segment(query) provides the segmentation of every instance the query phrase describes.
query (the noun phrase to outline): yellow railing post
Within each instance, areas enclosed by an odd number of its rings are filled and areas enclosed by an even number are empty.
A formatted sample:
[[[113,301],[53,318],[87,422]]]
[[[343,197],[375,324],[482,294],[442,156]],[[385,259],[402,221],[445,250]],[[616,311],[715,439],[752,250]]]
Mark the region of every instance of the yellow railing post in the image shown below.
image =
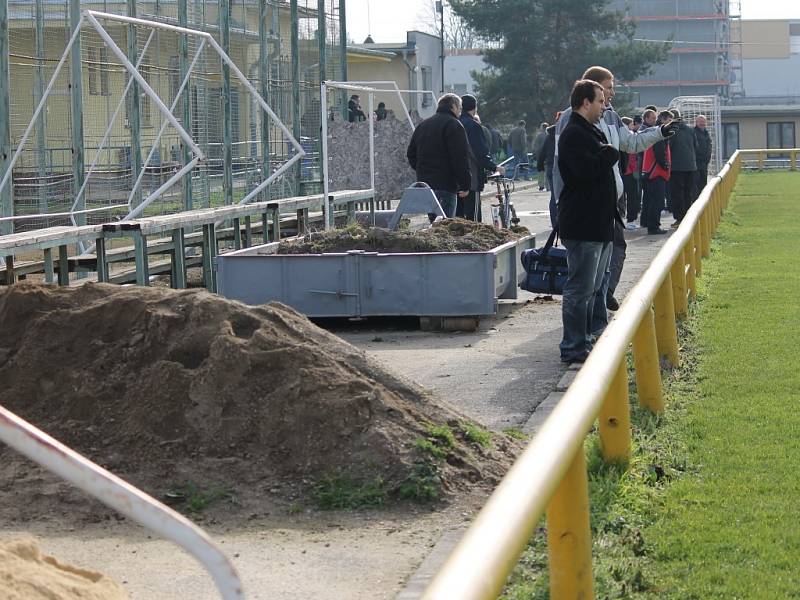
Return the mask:
[[[700,217],[701,237],[702,248],[701,249],[703,258],[710,256],[710,246],[712,231],[709,222],[709,212],[707,206],[706,209],[702,212]]]
[[[627,367],[625,357],[620,360],[616,374],[602,404],[599,416],[599,432],[603,457],[608,464],[617,462],[626,463],[630,461],[631,447],[631,433]]]
[[[671,365],[677,366],[679,361],[678,350],[677,330],[672,292],[671,276],[668,272],[654,299],[655,309],[655,322],[656,334],[659,356],[665,357]]]
[[[675,316],[679,319],[685,317],[688,311],[687,291],[687,287],[685,269],[685,264],[682,251],[681,251],[670,269]]]
[[[683,252],[684,257],[686,282],[688,293],[688,298],[693,300],[696,296],[696,272],[695,261],[694,234],[692,236],[684,247]]]
[[[633,339],[633,350],[635,374],[637,391],[640,406],[647,408],[653,412],[658,413],[663,412],[664,408],[659,356],[653,311],[652,307],[645,313]]]
[[[764,153],[759,151],[758,156],[758,160],[757,167],[758,165],[758,170],[764,170]]]
[[[588,480],[583,445],[581,445],[548,505],[546,512],[547,535],[549,552],[550,598],[554,600],[567,600],[582,599],[589,600],[594,599],[591,548],[591,537],[589,517]]]
[[[702,273],[702,254],[701,227],[699,221],[695,226],[692,234],[694,249],[693,248],[694,255],[694,259],[693,263],[695,267],[695,273],[696,277],[700,277]]]
[[[790,153],[790,169],[791,171],[795,171],[797,170],[797,166],[796,162],[797,152],[793,149]]]

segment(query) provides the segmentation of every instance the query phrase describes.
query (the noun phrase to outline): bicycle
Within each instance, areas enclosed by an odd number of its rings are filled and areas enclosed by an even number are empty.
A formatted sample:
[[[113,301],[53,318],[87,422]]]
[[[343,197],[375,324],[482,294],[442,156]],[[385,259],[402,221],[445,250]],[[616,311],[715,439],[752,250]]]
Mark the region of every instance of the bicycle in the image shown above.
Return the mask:
[[[491,205],[492,220],[493,224],[496,228],[508,228],[519,225],[520,220],[517,216],[515,208],[510,199],[510,195],[515,191],[515,180],[520,170],[528,170],[530,165],[526,162],[516,163],[511,178],[496,172],[486,177],[488,181],[495,183],[497,189],[495,196],[499,203]]]

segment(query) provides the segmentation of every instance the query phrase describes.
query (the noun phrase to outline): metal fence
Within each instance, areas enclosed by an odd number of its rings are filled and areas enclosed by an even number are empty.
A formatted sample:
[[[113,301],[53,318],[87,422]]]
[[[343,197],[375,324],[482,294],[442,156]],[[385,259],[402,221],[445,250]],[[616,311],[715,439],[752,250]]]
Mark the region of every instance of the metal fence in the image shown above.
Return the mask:
[[[631,431],[626,354],[632,344],[636,386],[640,404],[656,413],[663,410],[661,359],[674,366],[680,360],[676,321],[685,316],[696,291],[696,279],[702,275],[702,259],[710,255],[710,243],[742,168],[764,169],[767,155],[784,155],[787,167],[797,171],[797,149],[778,150],[737,150],[718,175],[710,180],[674,234],[667,241],[628,296],[558,405],[489,499],[422,597],[426,600],[488,600],[499,596],[510,574],[542,516],[546,514],[550,573],[550,597],[555,599],[594,598],[587,470],[584,452],[584,439],[597,421],[603,457],[609,463],[629,462],[631,454]]]
[[[322,79],[346,78],[344,0],[0,0],[0,114],[3,102],[9,102],[8,119],[0,123],[0,178],[4,172],[69,42],[83,10],[93,10],[187,27],[212,34],[308,154],[258,198],[263,200],[321,192],[319,85]],[[159,137],[164,118],[94,31],[80,32],[76,46],[55,81],[21,155],[15,161],[10,184],[0,192],[0,234],[70,223],[69,211],[77,200],[95,212],[79,213],[78,225],[124,216],[128,197],[135,191],[130,207],[136,206],[190,160],[189,150],[169,128]],[[206,159],[187,177],[147,207],[146,216],[234,203],[291,157],[295,151],[280,130],[259,112],[257,103],[218,58],[204,52],[172,112],[202,149]],[[145,28],[118,26],[108,31],[148,82],[164,99],[174,96],[196,48],[192,39],[159,29],[152,37]]]

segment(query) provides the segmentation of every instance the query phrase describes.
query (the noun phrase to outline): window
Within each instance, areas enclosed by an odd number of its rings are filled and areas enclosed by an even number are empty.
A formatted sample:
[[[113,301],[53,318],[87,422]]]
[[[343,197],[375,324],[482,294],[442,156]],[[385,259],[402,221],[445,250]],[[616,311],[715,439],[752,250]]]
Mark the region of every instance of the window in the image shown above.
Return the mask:
[[[726,159],[733,155],[733,154],[739,147],[739,123],[723,123],[722,126],[724,155]]]
[[[432,71],[430,67],[421,67],[422,90],[432,90]],[[427,94],[422,94],[422,101],[421,105],[423,108],[432,105],[431,97]]]
[[[152,99],[139,87],[140,97],[140,112],[141,126],[147,127],[152,126]],[[152,76],[152,68],[150,64],[146,62],[142,62],[139,69],[140,74],[147,84],[152,87],[153,85],[151,80]]]
[[[87,49],[88,65],[88,83],[90,95],[101,95],[106,96],[110,95],[109,84],[109,75],[108,50],[105,46],[99,49],[91,48]]]
[[[795,148],[795,126],[794,122],[773,122],[767,124],[767,148]]]
[[[90,96],[98,94],[98,82],[97,84],[98,76],[98,61],[97,52],[95,48],[90,48],[87,50],[88,58],[88,83]]]

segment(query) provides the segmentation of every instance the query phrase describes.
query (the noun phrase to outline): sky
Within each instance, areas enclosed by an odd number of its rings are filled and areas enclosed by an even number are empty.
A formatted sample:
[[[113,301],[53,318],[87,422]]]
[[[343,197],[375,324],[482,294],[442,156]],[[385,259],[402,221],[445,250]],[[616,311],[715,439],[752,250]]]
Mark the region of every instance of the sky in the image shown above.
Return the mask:
[[[425,6],[432,4],[433,0],[403,0],[399,2],[395,0],[346,0],[348,36],[355,42],[363,42],[367,34],[371,34],[376,43],[405,42],[405,31],[421,28],[421,16],[425,14]],[[746,19],[800,19],[800,0],[741,0],[742,17]]]

